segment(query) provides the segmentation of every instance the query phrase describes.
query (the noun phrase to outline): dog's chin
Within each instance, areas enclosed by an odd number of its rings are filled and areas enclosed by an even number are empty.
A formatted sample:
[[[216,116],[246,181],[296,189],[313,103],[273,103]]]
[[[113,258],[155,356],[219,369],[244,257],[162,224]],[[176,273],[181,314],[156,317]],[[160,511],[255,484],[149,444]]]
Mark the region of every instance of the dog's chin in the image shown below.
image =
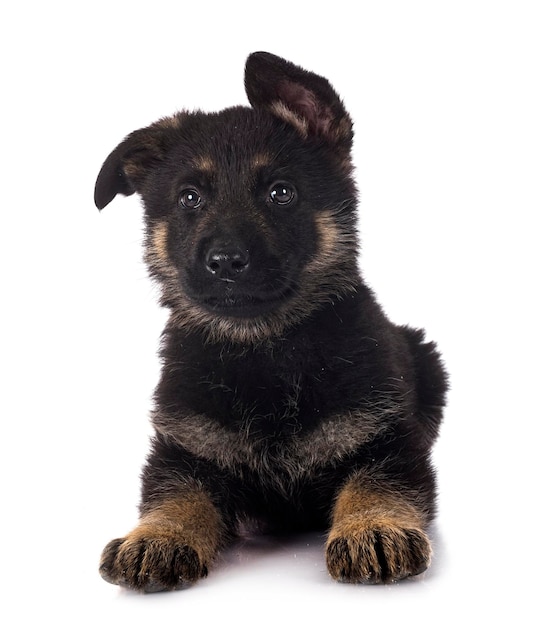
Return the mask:
[[[290,298],[291,290],[288,289],[279,293],[261,294],[260,295],[240,293],[226,293],[219,296],[204,296],[198,299],[198,304],[208,312],[220,317],[251,318],[256,318],[275,311]]]

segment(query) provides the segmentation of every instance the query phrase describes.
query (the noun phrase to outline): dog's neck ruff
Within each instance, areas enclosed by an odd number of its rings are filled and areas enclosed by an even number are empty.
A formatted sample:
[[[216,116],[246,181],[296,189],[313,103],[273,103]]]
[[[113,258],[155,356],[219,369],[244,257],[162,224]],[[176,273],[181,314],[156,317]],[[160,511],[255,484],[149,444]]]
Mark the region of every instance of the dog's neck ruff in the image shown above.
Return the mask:
[[[288,303],[269,313],[251,318],[217,315],[190,301],[186,298],[180,298],[171,312],[169,327],[201,334],[205,342],[224,342],[228,344],[256,345],[283,338],[291,329],[301,324],[326,305],[331,305],[341,300],[350,293],[354,293],[357,289],[357,284],[346,286],[344,293],[339,293],[326,297],[296,296],[290,299]]]

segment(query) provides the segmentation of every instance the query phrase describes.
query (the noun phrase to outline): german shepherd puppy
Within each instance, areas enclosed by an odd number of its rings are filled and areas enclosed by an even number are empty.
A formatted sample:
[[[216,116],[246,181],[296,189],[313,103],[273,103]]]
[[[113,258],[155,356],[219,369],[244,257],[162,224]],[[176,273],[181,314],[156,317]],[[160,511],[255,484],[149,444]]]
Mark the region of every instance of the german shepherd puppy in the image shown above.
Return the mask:
[[[431,548],[426,529],[434,515],[435,485],[429,451],[438,433],[448,383],[435,345],[424,341],[423,332],[390,323],[358,272],[355,187],[351,164],[352,121],[329,81],[266,52],[255,53],[247,58],[244,82],[251,107],[237,106],[213,114],[183,111],[130,134],[107,158],[96,181],[95,202],[101,210],[118,194],[140,194],[145,208],[146,232],[145,256],[150,273],[161,287],[161,302],[171,311],[162,341],[162,375],[156,390],[152,418],[155,434],[143,473],[140,522],[127,536],[109,542],[102,555],[100,573],[109,582],[145,591],[178,589],[205,576],[217,553],[235,537],[242,523],[257,522],[273,533],[326,529],[325,560],[332,578],[352,582],[390,582],[419,574],[430,565]]]

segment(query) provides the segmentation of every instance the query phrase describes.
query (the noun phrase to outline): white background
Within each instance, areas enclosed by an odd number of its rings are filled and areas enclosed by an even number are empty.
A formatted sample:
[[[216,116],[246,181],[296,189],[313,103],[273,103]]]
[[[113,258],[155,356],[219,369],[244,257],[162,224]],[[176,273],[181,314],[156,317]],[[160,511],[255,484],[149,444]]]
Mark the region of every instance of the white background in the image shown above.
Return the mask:
[[[542,624],[541,579],[544,567],[543,480],[543,216],[545,205],[545,22],[541,2],[513,1],[275,2],[63,2],[4,2],[0,17],[1,109],[1,328],[2,377],[0,619],[3,624],[144,624],[148,623],[327,624],[382,624],[493,623],[503,617],[521,624]],[[440,480],[440,515],[434,532],[436,557],[431,569],[419,579],[383,587],[340,585],[327,578],[319,535],[282,542],[268,538],[241,543],[223,557],[208,578],[185,592],[144,596],[122,591],[101,580],[96,567],[103,544],[130,529],[136,520],[140,468],[147,450],[149,400],[158,375],[156,348],[164,318],[141,261],[141,212],[137,198],[118,199],[100,215],[92,203],[94,181],[104,158],[127,133],[182,108],[211,110],[246,102],[242,81],[244,58],[254,50],[269,50],[328,77],[343,97],[355,121],[355,152],[361,201],[362,270],[393,321],[425,327],[440,346],[451,374],[452,389],[441,438],[434,452]]]

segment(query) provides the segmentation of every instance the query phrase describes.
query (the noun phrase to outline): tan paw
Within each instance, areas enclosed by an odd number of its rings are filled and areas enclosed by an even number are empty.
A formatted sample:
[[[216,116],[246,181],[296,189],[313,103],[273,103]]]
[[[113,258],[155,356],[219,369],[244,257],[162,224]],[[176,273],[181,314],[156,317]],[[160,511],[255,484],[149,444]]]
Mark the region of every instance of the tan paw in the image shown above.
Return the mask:
[[[148,592],[179,589],[207,575],[208,571],[207,564],[200,559],[195,549],[187,545],[180,544],[169,538],[157,538],[147,539],[141,537],[134,539],[129,538],[112,540],[103,551],[99,570],[101,575],[106,581],[133,589]]]
[[[222,534],[222,523],[219,514],[207,496],[202,492],[185,493],[184,498],[167,500],[150,509],[141,519],[139,525],[124,538],[111,541],[105,548],[102,554],[99,571],[106,581],[140,591],[155,591],[179,589],[207,575],[209,565],[218,551]]]
[[[367,582],[371,583],[392,582],[419,574],[429,567],[431,556],[431,546],[428,538],[424,532],[415,528],[402,528],[390,525],[378,525],[346,536],[330,537],[326,549],[326,559],[328,570],[334,579],[346,582]]]

